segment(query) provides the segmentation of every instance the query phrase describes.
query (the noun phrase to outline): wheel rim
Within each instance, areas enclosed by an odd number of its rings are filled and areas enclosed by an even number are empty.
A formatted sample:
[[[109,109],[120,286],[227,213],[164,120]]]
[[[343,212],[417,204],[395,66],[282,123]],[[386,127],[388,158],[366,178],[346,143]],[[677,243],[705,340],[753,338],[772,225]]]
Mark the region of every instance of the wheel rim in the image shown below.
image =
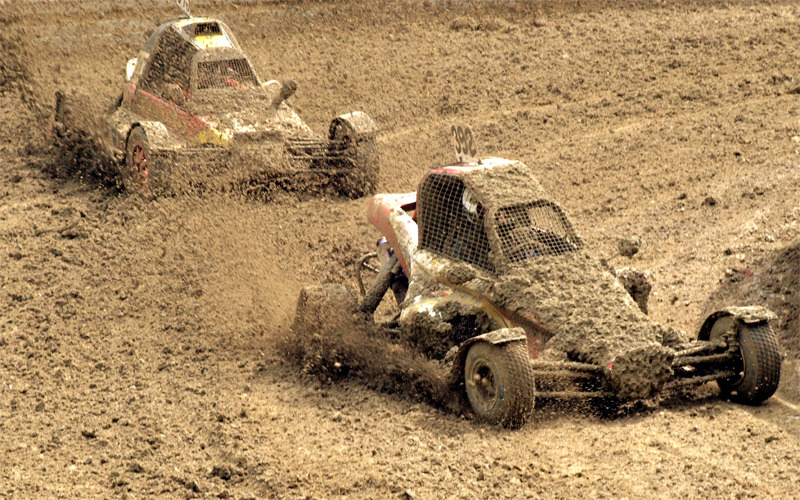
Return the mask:
[[[741,346],[741,334],[737,333],[736,339],[739,344],[738,351],[739,357],[732,362],[733,370],[738,374],[725,380],[727,381],[730,385],[739,385],[745,378],[747,374],[747,365],[744,361],[745,354]]]
[[[473,400],[473,404],[484,410],[488,410],[494,407],[498,398],[498,393],[494,371],[489,363],[483,359],[477,359],[471,366],[467,378],[468,390]]]
[[[141,143],[137,142],[133,146],[131,152],[131,158],[130,173],[134,186],[139,194],[143,194],[147,192],[150,174],[148,168],[148,160],[147,151]]]
[[[741,333],[737,330],[735,335],[738,345],[738,358],[731,361],[731,370],[737,374],[724,379],[718,380],[718,383],[724,391],[732,391],[744,380],[746,373],[746,365],[744,362],[744,353],[741,347]],[[715,340],[731,330],[734,326],[733,318],[729,317],[724,317],[719,319],[712,329],[709,336],[709,340]]]

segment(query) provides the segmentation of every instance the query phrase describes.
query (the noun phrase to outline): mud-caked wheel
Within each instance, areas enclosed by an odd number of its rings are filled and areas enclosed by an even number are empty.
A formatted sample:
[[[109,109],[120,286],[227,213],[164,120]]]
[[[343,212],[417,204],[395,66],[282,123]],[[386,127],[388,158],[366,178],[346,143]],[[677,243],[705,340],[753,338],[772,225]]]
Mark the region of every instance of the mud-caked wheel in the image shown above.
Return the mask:
[[[739,357],[734,362],[734,371],[738,372],[737,376],[719,380],[718,384],[722,395],[734,402],[747,405],[758,405],[772,396],[775,392],[779,384],[782,358],[777,338],[768,322],[761,322],[753,324],[741,323],[730,318],[721,318],[713,328],[709,337],[713,340],[733,328],[736,328],[736,339],[739,345]]]
[[[357,304],[356,299],[344,285],[317,285],[304,287],[301,291],[297,302],[295,318],[291,329],[301,335],[311,335],[346,326],[353,321],[352,315],[356,312]]]
[[[144,196],[151,193],[151,172],[154,166],[153,152],[148,142],[147,135],[144,129],[137,126],[132,129],[127,140],[125,163],[122,168],[121,177],[124,187],[126,191]]]
[[[125,159],[120,175],[123,186],[127,192],[134,193],[147,198],[153,198],[171,194],[168,183],[171,173],[171,166],[165,160],[164,151],[156,149],[143,126],[136,126],[130,131],[127,141]]]
[[[354,296],[342,285],[322,285],[303,288],[298,299],[295,318],[291,328],[293,335],[291,339],[292,345],[287,346],[287,353],[302,364],[304,371],[315,374],[323,381],[335,380],[348,375],[351,370],[358,370],[365,362],[365,356],[369,356],[371,352],[367,341],[368,337],[365,333],[369,325],[363,315],[356,311],[357,302]]]
[[[334,184],[339,194],[352,198],[357,198],[374,194],[377,188],[379,169],[376,144],[374,134],[370,133],[366,134],[355,129],[359,126],[368,127],[364,122],[368,122],[374,128],[374,123],[364,114],[352,114],[349,120],[337,119],[332,122],[329,133],[330,140],[339,147],[346,157],[341,166],[347,172],[338,175],[334,180]]]
[[[532,366],[524,343],[514,342],[498,345],[485,342],[478,342],[469,348],[466,357],[464,371],[466,394],[471,407],[477,418],[482,421],[514,428],[520,427],[528,420],[534,407],[535,385]]]

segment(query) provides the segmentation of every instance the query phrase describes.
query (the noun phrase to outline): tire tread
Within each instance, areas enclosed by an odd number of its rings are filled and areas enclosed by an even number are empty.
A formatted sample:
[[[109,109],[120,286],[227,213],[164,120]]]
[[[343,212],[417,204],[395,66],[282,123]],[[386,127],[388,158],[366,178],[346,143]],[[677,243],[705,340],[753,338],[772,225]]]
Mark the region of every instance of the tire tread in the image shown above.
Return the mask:
[[[503,372],[502,377],[506,384],[504,388],[504,396],[495,408],[485,414],[475,413],[480,420],[510,428],[519,428],[528,420],[534,407],[535,393],[535,384],[532,366],[527,349],[524,343],[514,342],[506,344],[497,345],[481,342],[474,345],[469,349],[479,349],[488,348],[490,352],[494,351],[495,361],[498,370]]]
[[[781,361],[781,354],[777,338],[771,327],[766,322],[753,325],[740,325],[739,338],[745,369],[745,377],[736,385],[729,386],[722,384],[723,391],[729,393],[731,401],[748,405],[758,405],[772,396],[776,391],[780,381]],[[755,375],[748,373],[748,371],[755,371]]]

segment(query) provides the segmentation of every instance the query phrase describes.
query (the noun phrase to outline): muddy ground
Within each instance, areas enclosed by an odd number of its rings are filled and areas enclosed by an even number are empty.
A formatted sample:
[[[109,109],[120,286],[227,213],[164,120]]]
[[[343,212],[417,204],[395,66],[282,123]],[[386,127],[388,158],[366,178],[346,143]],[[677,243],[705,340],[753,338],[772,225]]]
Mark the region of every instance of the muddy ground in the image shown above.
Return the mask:
[[[11,498],[89,497],[350,498],[530,498],[625,497],[794,498],[800,486],[800,417],[797,358],[800,218],[800,79],[796,34],[800,5],[790,1],[694,2],[561,2],[464,4],[459,2],[193,2],[195,12],[220,16],[233,28],[263,78],[294,77],[301,85],[290,101],[314,129],[323,132],[332,116],[355,109],[366,111],[381,127],[381,191],[412,191],[423,172],[452,158],[446,130],[453,120],[472,124],[482,153],[521,158],[573,216],[591,251],[617,265],[647,269],[654,274],[649,316],[687,331],[696,331],[704,313],[720,303],[770,305],[781,317],[775,324],[789,355],[778,395],[756,409],[719,401],[713,386],[610,421],[567,408],[543,411],[519,431],[497,430],[398,394],[375,391],[348,380],[328,385],[283,362],[277,344],[288,333],[299,289],[307,283],[342,282],[354,287],[350,266],[378,237],[364,218],[364,201],[296,193],[279,194],[268,204],[213,195],[143,201],[78,177],[53,178],[48,145],[55,91],[65,89],[90,93],[100,108],[111,105],[119,92],[125,65],[157,25],[179,12],[166,2],[0,1],[0,418],[0,496]],[[615,256],[620,237],[641,237],[641,250],[631,258]]]

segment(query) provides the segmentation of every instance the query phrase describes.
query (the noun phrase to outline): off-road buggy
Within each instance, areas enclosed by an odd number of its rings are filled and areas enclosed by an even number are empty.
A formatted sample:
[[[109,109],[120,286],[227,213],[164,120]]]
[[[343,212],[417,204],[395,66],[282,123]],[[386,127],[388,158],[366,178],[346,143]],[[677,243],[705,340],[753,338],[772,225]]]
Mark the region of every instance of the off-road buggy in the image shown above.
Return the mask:
[[[257,189],[266,183],[299,176],[314,177],[331,184],[343,195],[357,197],[373,193],[378,174],[374,140],[376,125],[366,114],[357,111],[333,118],[326,138],[315,135],[286,101],[295,92],[296,84],[293,80],[262,82],[228,26],[219,20],[206,17],[185,17],[165,22],[154,31],[137,56],[128,62],[122,95],[111,113],[99,120],[84,113],[85,104],[71,102],[71,94],[57,93],[54,131],[62,138],[74,133],[103,135],[101,142],[118,165],[121,183],[126,190],[145,194],[156,193],[166,187],[190,183],[212,185],[236,180],[246,189]]]
[[[368,203],[368,219],[382,234],[377,250],[358,261],[358,278],[363,297],[360,303],[341,285],[304,287],[298,301],[296,326],[310,328],[300,320],[321,305],[339,308],[349,307],[371,318],[387,291],[392,290],[401,312],[383,327],[393,330],[396,340],[449,368],[451,386],[480,420],[510,426],[522,425],[534,408],[534,398],[576,398],[602,402],[652,400],[666,389],[688,388],[715,380],[725,398],[747,405],[757,405],[772,396],[778,385],[782,359],[775,335],[769,324],[772,313],[760,307],[732,307],[713,313],[703,323],[695,339],[650,320],[607,266],[589,255],[563,208],[551,199],[522,162],[491,158],[436,168],[425,174],[416,193],[375,195]],[[365,286],[361,277],[367,268],[377,273],[369,286]],[[333,317],[333,311],[321,311],[320,316]]]

